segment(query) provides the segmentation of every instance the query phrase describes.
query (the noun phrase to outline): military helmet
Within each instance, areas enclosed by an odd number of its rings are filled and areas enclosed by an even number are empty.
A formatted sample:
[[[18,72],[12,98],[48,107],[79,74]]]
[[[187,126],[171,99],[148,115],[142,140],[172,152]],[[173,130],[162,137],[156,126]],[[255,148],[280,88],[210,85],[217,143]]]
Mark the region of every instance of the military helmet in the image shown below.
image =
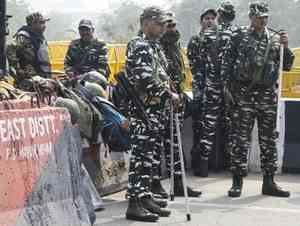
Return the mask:
[[[269,15],[269,7],[267,3],[265,2],[253,2],[249,4],[249,14],[250,16],[263,17],[268,17]]]
[[[60,107],[68,109],[69,113],[70,113],[71,119],[72,124],[76,124],[78,121],[80,117],[80,109],[78,105],[74,100],[67,98],[58,97],[55,102],[54,105],[56,107]]]
[[[227,0],[221,2],[220,6],[217,11],[220,13],[220,12],[224,14],[226,16],[231,18],[229,19],[233,20],[235,17],[235,12],[236,14],[235,8],[232,2]]]
[[[85,87],[89,92],[92,96],[99,96],[105,98],[107,97],[105,90],[99,85],[95,83],[87,82],[85,82],[84,85]]]
[[[80,77],[80,80],[87,81],[93,83],[95,83],[99,85],[104,89],[106,89],[108,85],[108,82],[105,76],[100,73],[96,71],[92,71],[88,72],[84,74]]]
[[[29,24],[29,27],[32,23],[41,22],[49,21],[51,19],[49,18],[44,18],[44,17],[40,12],[37,12],[33,13],[29,15],[26,18],[26,22],[28,26]]]
[[[147,19],[153,20],[159,23],[166,23],[168,19],[168,18],[165,12],[161,9],[158,7],[153,6],[145,8],[140,16],[140,20],[141,22]]]

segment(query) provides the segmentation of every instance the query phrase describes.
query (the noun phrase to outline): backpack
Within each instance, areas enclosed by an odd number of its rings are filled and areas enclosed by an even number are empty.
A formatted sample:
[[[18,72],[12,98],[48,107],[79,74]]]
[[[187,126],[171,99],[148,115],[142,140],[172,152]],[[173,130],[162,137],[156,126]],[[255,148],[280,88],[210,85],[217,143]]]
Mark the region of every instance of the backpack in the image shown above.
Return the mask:
[[[118,152],[124,152],[129,150],[131,146],[130,137],[129,124],[128,120],[124,117],[112,103],[101,97],[97,96],[92,96],[86,88],[82,85],[80,85],[79,88],[80,93],[88,99],[96,108],[101,113],[103,117],[102,128],[101,132],[104,143],[108,146],[111,151]]]

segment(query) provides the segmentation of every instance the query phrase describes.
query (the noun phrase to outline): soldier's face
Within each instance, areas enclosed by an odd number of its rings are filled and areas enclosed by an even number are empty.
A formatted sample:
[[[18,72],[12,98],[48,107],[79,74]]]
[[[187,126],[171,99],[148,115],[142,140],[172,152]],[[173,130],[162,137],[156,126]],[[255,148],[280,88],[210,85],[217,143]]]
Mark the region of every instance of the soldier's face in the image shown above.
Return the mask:
[[[151,39],[158,39],[165,33],[166,29],[166,24],[151,20],[151,21],[146,22],[144,28],[144,32],[147,37]]]
[[[176,27],[176,23],[168,23],[166,26],[166,32],[176,32],[177,28]]]
[[[268,22],[268,17],[266,16],[262,17],[252,16],[251,18],[250,16],[251,24],[254,29],[259,31],[264,29],[266,26]]]
[[[34,31],[38,33],[43,34],[45,32],[46,26],[46,22],[44,21],[39,21],[32,23],[32,24],[31,26]]]
[[[207,14],[203,17],[203,18],[201,22],[201,25],[203,30],[217,26],[216,25],[216,16],[214,14],[210,13],[209,13]]]
[[[93,37],[93,29],[92,29],[88,27],[79,27],[79,32],[80,36],[83,41],[90,41]]]

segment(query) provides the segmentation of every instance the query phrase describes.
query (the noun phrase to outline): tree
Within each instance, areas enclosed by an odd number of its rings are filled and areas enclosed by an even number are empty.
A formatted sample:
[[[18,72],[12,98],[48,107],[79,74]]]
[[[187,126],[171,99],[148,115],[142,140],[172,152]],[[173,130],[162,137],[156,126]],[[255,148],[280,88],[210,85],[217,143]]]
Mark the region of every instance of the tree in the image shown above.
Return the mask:
[[[10,34],[8,37],[8,42],[11,42],[13,37],[13,36],[21,26],[25,24],[25,19],[26,17],[29,13],[29,6],[25,1],[21,0],[9,0],[7,3],[7,12],[8,14],[13,16],[13,17],[9,19],[9,28]]]
[[[125,42],[129,40],[129,39],[137,34],[139,27],[139,16],[142,11],[142,9],[139,5],[132,1],[128,1],[123,3],[115,10],[110,14],[101,15],[98,19],[97,28],[98,26],[98,31],[99,35],[105,39],[116,42]]]

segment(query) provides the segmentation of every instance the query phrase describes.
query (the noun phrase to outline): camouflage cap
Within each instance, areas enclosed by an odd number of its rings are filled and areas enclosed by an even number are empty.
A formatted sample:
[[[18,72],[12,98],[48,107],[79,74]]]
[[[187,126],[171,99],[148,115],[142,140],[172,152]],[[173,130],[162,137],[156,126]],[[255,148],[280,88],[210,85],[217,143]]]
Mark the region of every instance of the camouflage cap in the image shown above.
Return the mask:
[[[210,13],[214,15],[216,18],[217,14],[217,13],[215,9],[209,8],[207,9],[206,9],[202,12],[200,16],[200,20],[202,21],[204,17],[205,16]]]
[[[219,11],[217,12],[221,11],[227,14],[234,15],[235,15],[235,8],[232,2],[230,1],[224,0],[226,1],[222,1],[220,5],[220,6],[217,11]]]
[[[175,14],[174,12],[168,11],[170,12],[166,12],[167,22],[169,24],[177,24],[178,23],[176,19]]]
[[[82,19],[79,23],[79,24],[78,28],[85,27],[91,29],[93,29],[94,28],[91,20],[87,19]]]
[[[249,15],[259,17],[268,17],[269,15],[269,8],[267,3],[265,2],[253,2],[249,4]]]
[[[42,14],[38,12],[34,12],[36,13],[33,13],[29,15],[26,17],[26,21],[27,25],[31,25],[32,23],[41,22],[45,22],[50,20],[50,18],[44,18]]]
[[[165,23],[167,22],[169,17],[166,14],[163,10],[157,7],[151,6],[153,7],[149,7],[145,8],[140,16],[140,21],[143,21],[147,19],[153,20],[159,23]]]
[[[105,90],[99,85],[95,83],[89,82],[85,82],[84,86],[85,86],[88,91],[89,91],[92,96],[99,96],[105,98],[107,97]]]

